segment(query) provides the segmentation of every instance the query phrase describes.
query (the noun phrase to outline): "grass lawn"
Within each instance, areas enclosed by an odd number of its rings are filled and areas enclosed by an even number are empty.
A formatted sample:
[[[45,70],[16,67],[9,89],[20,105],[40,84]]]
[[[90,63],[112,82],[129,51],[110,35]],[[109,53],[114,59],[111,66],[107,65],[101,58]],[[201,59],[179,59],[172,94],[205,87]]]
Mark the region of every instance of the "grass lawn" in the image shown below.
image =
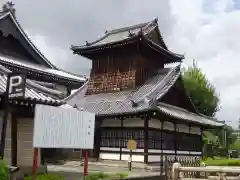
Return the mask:
[[[214,159],[208,158],[207,160],[203,161],[206,165],[211,166],[240,166],[240,159],[234,159],[228,158],[230,159],[226,158]]]
[[[73,173],[52,173],[48,174],[38,174],[35,180],[71,180],[69,179],[74,180],[81,179],[81,175],[78,174],[80,173],[71,174]],[[118,179],[123,178],[128,176],[128,174],[126,173],[114,173],[110,174],[101,172],[99,173],[90,173],[89,176],[87,176],[86,180],[92,180],[107,179],[111,178]],[[25,176],[24,180],[32,180],[34,179],[30,176],[26,177]]]

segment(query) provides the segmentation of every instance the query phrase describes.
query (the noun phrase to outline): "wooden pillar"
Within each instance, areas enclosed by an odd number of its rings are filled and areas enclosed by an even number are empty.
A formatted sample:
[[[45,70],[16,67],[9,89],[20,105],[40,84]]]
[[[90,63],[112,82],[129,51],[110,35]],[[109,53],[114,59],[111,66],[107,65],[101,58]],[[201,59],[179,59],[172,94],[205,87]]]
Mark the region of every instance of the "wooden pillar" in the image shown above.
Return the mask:
[[[161,127],[160,131],[161,129],[160,135],[161,137],[160,142],[161,156],[161,163],[160,161],[161,168],[160,166],[161,170],[160,168],[161,174],[162,176],[163,172],[163,164],[164,166],[163,159],[163,144],[164,140],[163,137],[163,133],[164,121],[161,121]]]
[[[122,150],[123,146],[122,148],[123,144],[123,140],[124,141],[122,137],[123,137],[123,120],[121,117],[120,121],[121,119],[121,130],[120,128],[121,133],[120,131],[121,136],[119,141],[120,145],[120,160],[122,160]]]
[[[17,144],[18,134],[17,121],[16,117],[14,113],[12,113],[11,118],[11,164],[12,166],[16,166],[17,164],[17,153],[18,155]]]
[[[148,163],[148,140],[149,142],[148,138],[149,140],[148,136],[149,124],[149,116],[146,114],[144,117],[144,163]]]
[[[201,145],[201,158],[203,158],[203,157],[204,153],[203,155],[204,149],[203,150],[204,146],[203,133],[203,127],[201,127],[200,129],[201,143],[200,141]]]
[[[190,140],[191,134],[191,124],[189,124],[189,125],[188,128],[189,126],[188,132],[188,136]],[[189,151],[190,151],[190,150],[189,149]]]
[[[178,144],[177,139],[177,125],[178,124],[174,123],[174,150],[175,154],[174,152],[175,156],[175,161],[177,161],[177,148],[178,150],[177,146],[177,142]]]
[[[93,156],[94,157],[97,159],[99,159],[100,150],[101,142],[101,129],[102,119],[96,118],[95,125],[94,141],[94,145]]]
[[[7,89],[5,93],[4,92],[4,97],[3,101],[4,105],[4,112],[2,122],[1,140],[1,153],[0,155],[3,160],[4,158],[5,144],[6,140],[7,126],[9,113],[10,113],[9,101],[6,93],[8,91],[8,87],[7,85]]]

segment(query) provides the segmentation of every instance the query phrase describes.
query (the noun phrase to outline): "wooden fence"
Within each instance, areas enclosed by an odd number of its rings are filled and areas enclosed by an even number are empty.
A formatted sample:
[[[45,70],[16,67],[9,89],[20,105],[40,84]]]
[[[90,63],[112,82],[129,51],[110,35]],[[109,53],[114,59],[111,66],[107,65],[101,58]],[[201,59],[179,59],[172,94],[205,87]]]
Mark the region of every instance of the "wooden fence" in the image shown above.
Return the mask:
[[[182,167],[180,163],[174,163],[172,167],[172,172],[171,174],[172,180],[240,180],[240,167],[229,167],[211,166],[207,166],[203,165],[200,167]],[[188,176],[189,172],[190,174],[194,173],[196,175],[192,178],[189,178]]]

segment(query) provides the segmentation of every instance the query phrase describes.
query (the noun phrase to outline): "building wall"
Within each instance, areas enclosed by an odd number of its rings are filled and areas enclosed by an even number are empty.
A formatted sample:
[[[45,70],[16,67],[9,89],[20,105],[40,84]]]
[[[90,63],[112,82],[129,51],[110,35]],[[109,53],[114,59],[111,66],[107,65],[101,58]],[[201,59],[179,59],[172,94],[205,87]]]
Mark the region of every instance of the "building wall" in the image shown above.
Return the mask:
[[[125,160],[125,161],[129,160],[130,154],[129,155],[129,150],[126,148],[122,148],[122,153],[120,153],[120,146],[119,148],[109,147],[105,147],[101,146],[100,151],[100,159],[117,160]],[[148,148],[148,153],[150,153],[150,155],[148,155],[148,162],[160,162],[162,158],[160,154],[175,154],[175,151],[171,150],[149,149]],[[144,120],[137,118],[131,118],[123,120],[123,128],[143,128],[144,126]],[[121,127],[121,121],[118,119],[104,119],[101,126],[103,128],[114,128]],[[135,150],[133,150],[132,160],[136,162],[144,162],[144,150],[143,148],[139,148]],[[161,128],[161,124],[160,120],[156,119],[153,119],[149,120],[149,128],[160,130]],[[200,156],[202,152],[178,151],[177,150],[177,154],[179,154],[187,156]],[[187,125],[181,124],[177,124],[177,130],[178,132],[189,133],[189,126]],[[174,124],[170,122],[165,121],[163,125],[163,129],[166,130],[174,131]],[[200,135],[201,133],[200,127],[191,127],[190,132],[192,134]]]
[[[33,144],[33,131],[34,123],[33,118],[20,118],[22,119],[17,119],[18,125],[18,146],[17,144],[18,152],[18,157],[17,161],[18,165],[24,166],[28,166],[33,164],[33,151],[34,153]],[[39,149],[38,163],[40,166],[41,160],[41,156],[40,151]]]
[[[17,157],[17,165],[20,166],[32,166],[33,162],[33,145],[32,147],[33,141],[33,118],[23,119],[25,118],[17,119],[18,127],[17,125],[18,130],[17,147],[18,152]],[[7,164],[11,164],[11,115],[9,115],[7,124],[6,139],[5,144],[4,159]],[[3,113],[0,113],[1,117],[0,122],[0,133],[2,130],[2,121]],[[41,160],[40,162],[41,154],[39,153],[38,163],[40,166]],[[0,135],[1,137],[1,132]]]
[[[144,120],[137,118],[131,118],[123,120],[123,127],[144,127]],[[108,118],[110,119],[104,119],[101,125],[101,127],[121,127],[121,121],[118,119],[112,119]],[[149,128],[161,129],[161,121],[157,119],[150,119],[149,122]],[[179,132],[183,132],[188,133],[189,131],[189,126],[188,126],[184,124],[177,124],[177,131]],[[164,121],[163,128],[165,130],[169,130],[173,131],[174,129],[174,124],[170,122]],[[201,134],[201,130],[200,127],[191,127],[190,133],[192,134],[196,134],[200,135]]]
[[[5,163],[9,164],[11,160],[11,117],[9,114],[8,119],[8,120],[6,132],[5,148],[4,155],[4,159]],[[3,112],[0,112],[0,117],[1,115],[0,122],[0,133],[2,130],[2,126],[3,116]],[[1,137],[1,132],[0,134],[0,139]]]

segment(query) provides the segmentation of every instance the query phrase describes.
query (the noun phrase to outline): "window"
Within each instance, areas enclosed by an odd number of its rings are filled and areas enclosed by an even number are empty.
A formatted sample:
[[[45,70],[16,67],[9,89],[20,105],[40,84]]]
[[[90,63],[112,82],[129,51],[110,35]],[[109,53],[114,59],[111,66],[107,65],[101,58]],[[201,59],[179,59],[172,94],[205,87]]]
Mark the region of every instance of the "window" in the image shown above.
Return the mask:
[[[132,128],[128,129],[123,129],[123,133],[122,131],[123,134],[122,139],[124,142],[124,146],[122,147],[127,147],[127,143],[129,139],[133,139],[136,140],[137,146],[137,148],[144,148],[144,130],[142,129],[135,129]]]
[[[119,130],[105,129],[102,130],[101,139],[101,146],[104,147],[119,147],[120,143],[119,138],[118,140]]]
[[[152,130],[150,132],[149,130],[148,136],[149,140],[148,141],[148,148],[151,149],[161,149],[161,132]]]
[[[202,143],[201,136],[199,135],[183,133],[177,133],[177,140],[178,150],[187,151],[202,151]]]
[[[137,144],[137,148],[143,148],[144,146],[144,131],[140,129],[136,129],[130,128],[132,129],[123,129],[121,132],[121,129],[104,129],[102,130],[101,139],[101,146],[104,147],[121,147],[125,148],[127,147],[127,143],[129,139],[133,139],[136,140]]]
[[[169,150],[173,150],[175,149],[174,146],[174,136],[173,132],[162,132],[162,137],[163,135],[162,140],[163,141],[162,148],[165,149]]]

